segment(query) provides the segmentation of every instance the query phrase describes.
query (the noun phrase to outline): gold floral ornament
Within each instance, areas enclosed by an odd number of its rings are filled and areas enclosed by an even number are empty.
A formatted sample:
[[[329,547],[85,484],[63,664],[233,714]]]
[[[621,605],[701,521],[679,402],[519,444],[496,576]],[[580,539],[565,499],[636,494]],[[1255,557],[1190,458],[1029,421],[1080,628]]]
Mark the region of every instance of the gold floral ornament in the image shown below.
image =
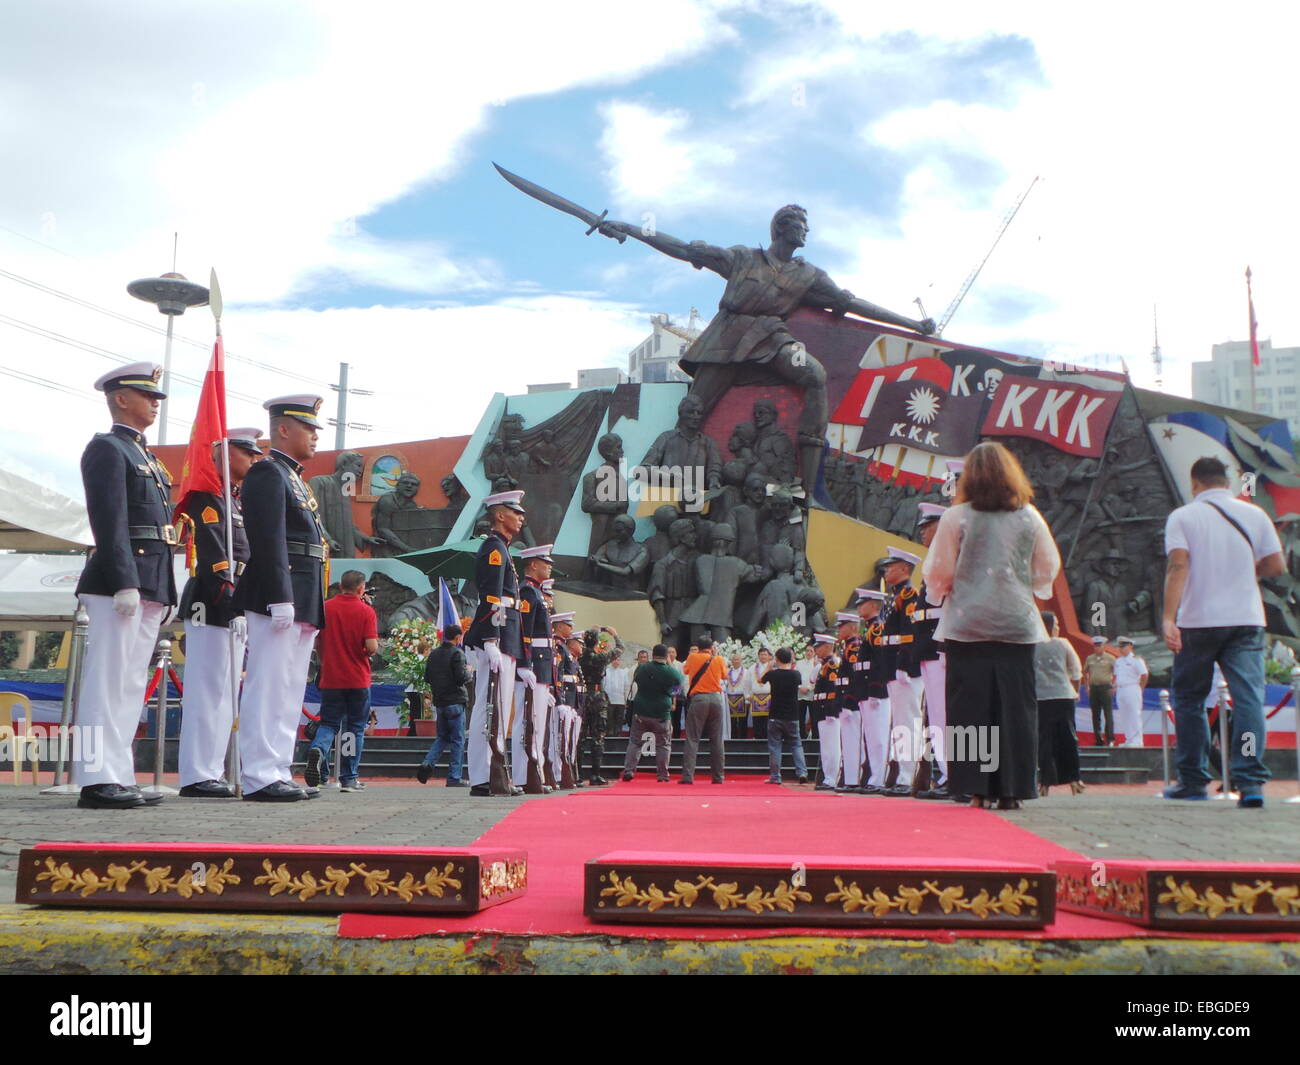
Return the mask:
[[[719,911],[744,908],[757,915],[780,909],[793,914],[799,902],[812,902],[812,895],[781,880],[771,893],[756,885],[745,895],[741,894],[738,882],[716,883],[713,877],[700,874],[694,881],[676,880],[671,891],[666,892],[653,883],[642,892],[630,877],[621,878],[614,870],[601,876],[611,885],[601,890],[601,898],[614,897],[616,907],[645,906],[648,912],[655,912],[667,906],[691,909],[706,890]]]
[[[1017,886],[1005,884],[995,898],[984,888],[974,898],[966,899],[964,885],[951,885],[941,888],[935,882],[923,881],[921,889],[900,884],[892,896],[879,887],[873,888],[869,893],[863,890],[856,881],[847,884],[837,875],[834,879],[836,890],[827,894],[825,901],[829,903],[841,902],[844,913],[870,910],[875,918],[885,917],[894,910],[918,916],[929,896],[938,898],[938,905],[944,914],[969,911],[983,919],[995,914],[1020,915],[1024,908],[1035,909],[1038,904],[1036,898],[1028,894],[1030,883],[1022,878]]]
[[[1206,887],[1203,896],[1186,881],[1179,885],[1171,874],[1164,879],[1168,890],[1157,897],[1158,903],[1173,903],[1176,913],[1182,915],[1194,909],[1212,920],[1228,912],[1254,915],[1257,899],[1267,894],[1279,916],[1287,917],[1293,914],[1300,916],[1300,885],[1295,884],[1276,887],[1269,881],[1256,880],[1254,886],[1233,882],[1230,895],[1224,896],[1212,886]]]
[[[295,877],[290,873],[285,862],[274,868],[268,858],[261,863],[265,874],[254,879],[254,885],[267,885],[272,896],[286,891],[304,902],[319,894],[345,897],[354,878],[360,880],[369,896],[394,894],[407,903],[424,894],[441,899],[448,888],[461,890],[461,881],[452,876],[455,864],[449,861],[442,870],[431,868],[420,881],[410,872],[405,873],[399,882],[394,883],[388,869],[369,869],[362,863],[351,862],[348,869],[327,866],[319,879],[310,869]]]
[[[208,892],[221,895],[226,884],[239,884],[240,878],[231,872],[234,860],[228,858],[220,869],[214,865],[207,865],[203,875],[197,878],[192,868],[174,880],[170,877],[172,867],[149,867],[147,862],[137,860],[129,865],[110,863],[103,875],[88,868],[76,873],[69,863],[56,864],[53,858],[46,857],[44,871],[37,873],[36,882],[48,881],[54,894],[70,890],[78,891],[84,899],[104,889],[123,893],[136,873],[143,872],[145,885],[149,894],[165,893],[172,891],[186,899]]]

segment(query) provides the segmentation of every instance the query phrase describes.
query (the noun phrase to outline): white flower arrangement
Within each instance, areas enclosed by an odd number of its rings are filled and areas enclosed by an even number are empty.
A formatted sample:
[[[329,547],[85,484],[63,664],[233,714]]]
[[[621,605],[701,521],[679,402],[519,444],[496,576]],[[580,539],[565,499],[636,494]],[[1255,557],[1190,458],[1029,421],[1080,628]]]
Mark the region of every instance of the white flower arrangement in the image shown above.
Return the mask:
[[[431,648],[437,645],[437,627],[432,621],[416,618],[401,621],[391,629],[389,635],[382,643],[381,654],[386,667],[405,685],[411,685],[420,693],[430,690],[423,674],[427,655],[419,652],[422,643]],[[409,722],[409,704],[404,701],[397,706],[398,717],[404,728]]]
[[[788,647],[797,661],[803,656],[810,642],[808,637],[784,620],[773,621],[765,630],[758,633],[747,643],[742,643],[739,639],[731,638],[718,644],[715,650],[729,662],[732,655],[739,654],[744,665],[748,666],[756,663],[759,649],[765,649],[774,654],[781,647]]]

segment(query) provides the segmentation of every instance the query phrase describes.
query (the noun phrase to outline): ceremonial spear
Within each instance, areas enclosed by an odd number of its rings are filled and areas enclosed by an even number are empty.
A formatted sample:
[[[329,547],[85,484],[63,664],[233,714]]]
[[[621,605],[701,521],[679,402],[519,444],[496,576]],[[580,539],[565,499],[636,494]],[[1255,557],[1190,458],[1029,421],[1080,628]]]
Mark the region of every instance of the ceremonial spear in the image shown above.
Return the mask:
[[[227,773],[236,796],[242,796],[241,770],[238,744],[241,661],[237,654],[238,644],[233,616],[228,626],[228,641],[231,676],[232,725],[226,760]],[[233,544],[233,498],[231,484],[228,426],[223,426],[221,445],[225,546],[231,578],[237,578]],[[223,301],[215,268],[210,271],[209,306],[214,316],[216,344],[221,353],[222,387],[224,392],[224,348],[222,342],[221,320]],[[222,410],[225,407],[223,395]]]

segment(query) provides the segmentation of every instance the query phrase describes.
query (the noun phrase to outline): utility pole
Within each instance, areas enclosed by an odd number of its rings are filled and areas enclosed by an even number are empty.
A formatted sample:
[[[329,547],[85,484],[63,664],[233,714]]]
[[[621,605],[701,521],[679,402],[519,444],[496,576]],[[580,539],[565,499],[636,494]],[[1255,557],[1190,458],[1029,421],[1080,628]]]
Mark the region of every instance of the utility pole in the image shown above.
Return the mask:
[[[348,380],[348,364],[344,362],[340,364],[339,384],[336,386],[338,394],[335,449],[341,451],[345,449],[345,439],[347,408]]]
[[[1157,307],[1153,304],[1153,321],[1154,343],[1151,355],[1155,372],[1155,386],[1157,391],[1163,391],[1162,367],[1163,363],[1162,354],[1158,337],[1158,326]]]

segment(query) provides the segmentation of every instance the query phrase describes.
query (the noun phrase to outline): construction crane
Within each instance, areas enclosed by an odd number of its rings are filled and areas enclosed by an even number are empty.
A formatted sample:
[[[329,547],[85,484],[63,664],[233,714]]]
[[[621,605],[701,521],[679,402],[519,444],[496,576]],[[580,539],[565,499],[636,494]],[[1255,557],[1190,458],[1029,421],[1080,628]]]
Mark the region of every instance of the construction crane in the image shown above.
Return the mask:
[[[944,312],[937,325],[936,336],[942,336],[947,326],[978,277],[1021,207],[1040,178],[1036,175],[1029,185],[1002,219],[994,239],[986,254],[967,276],[956,295]]]

